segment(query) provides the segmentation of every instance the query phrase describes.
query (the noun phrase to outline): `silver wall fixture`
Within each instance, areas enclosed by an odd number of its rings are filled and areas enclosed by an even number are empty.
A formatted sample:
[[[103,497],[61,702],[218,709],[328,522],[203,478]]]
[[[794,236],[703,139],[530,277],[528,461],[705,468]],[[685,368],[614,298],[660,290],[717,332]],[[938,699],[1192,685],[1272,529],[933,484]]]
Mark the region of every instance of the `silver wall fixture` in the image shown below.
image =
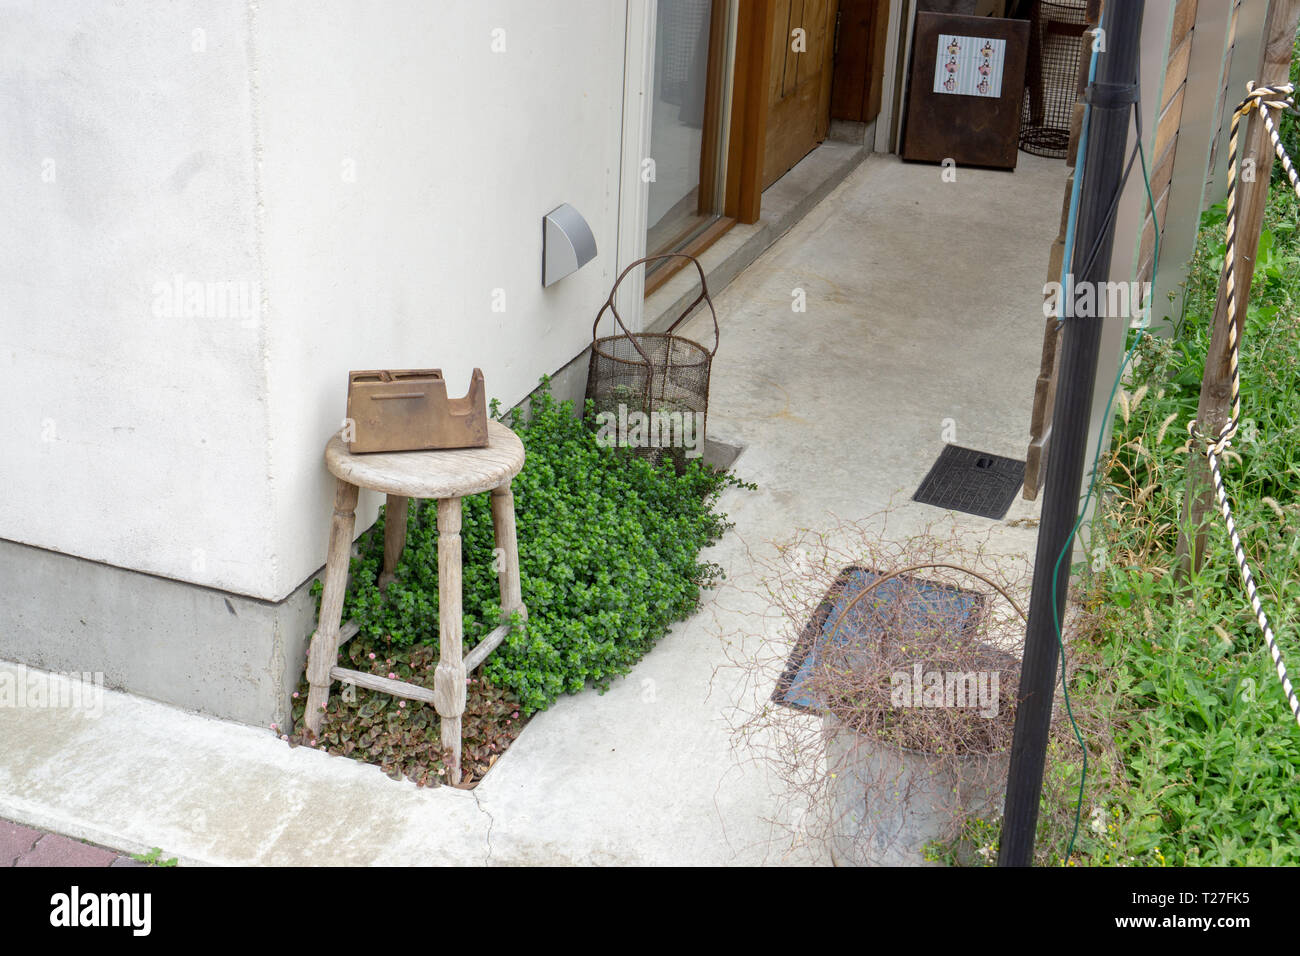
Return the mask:
[[[587,222],[575,208],[565,202],[544,217],[543,286],[549,286],[580,268],[596,256],[597,250],[594,236]]]

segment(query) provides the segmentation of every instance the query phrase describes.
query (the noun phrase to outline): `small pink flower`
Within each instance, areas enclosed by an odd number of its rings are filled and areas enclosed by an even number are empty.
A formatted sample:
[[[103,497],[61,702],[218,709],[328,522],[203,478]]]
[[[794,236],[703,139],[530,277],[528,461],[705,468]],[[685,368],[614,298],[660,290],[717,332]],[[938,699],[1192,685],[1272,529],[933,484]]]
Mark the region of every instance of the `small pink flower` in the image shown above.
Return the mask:
[[[389,679],[395,679],[397,675],[393,672],[389,672],[389,674],[387,675]]]
[[[270,730],[271,729],[278,732],[279,729],[277,724],[273,722],[270,726]]]
[[[376,659],[376,655],[374,652],[370,652],[368,656],[370,660],[374,660]]]
[[[516,719],[520,717],[518,711],[515,711],[512,715],[512,717]]]
[[[300,695],[298,694],[300,693],[295,691],[292,695],[293,699],[298,699]]]
[[[403,701],[399,701],[399,708],[405,708],[406,706],[406,701],[402,700]]]
[[[313,747],[317,745],[317,740],[312,738],[311,742],[311,746],[313,746]]]
[[[281,735],[281,740],[286,742],[290,739],[288,735]]]

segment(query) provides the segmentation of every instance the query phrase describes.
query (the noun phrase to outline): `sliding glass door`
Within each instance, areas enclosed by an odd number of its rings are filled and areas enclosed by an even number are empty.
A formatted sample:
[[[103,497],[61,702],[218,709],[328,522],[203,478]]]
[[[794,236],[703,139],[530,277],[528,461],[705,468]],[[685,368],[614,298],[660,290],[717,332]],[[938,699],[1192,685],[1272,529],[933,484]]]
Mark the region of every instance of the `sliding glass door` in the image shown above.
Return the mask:
[[[653,162],[648,201],[647,255],[686,250],[698,251],[699,242],[721,219],[724,194],[727,109],[725,101],[729,83],[733,25],[730,0],[658,0],[651,109],[650,158]]]

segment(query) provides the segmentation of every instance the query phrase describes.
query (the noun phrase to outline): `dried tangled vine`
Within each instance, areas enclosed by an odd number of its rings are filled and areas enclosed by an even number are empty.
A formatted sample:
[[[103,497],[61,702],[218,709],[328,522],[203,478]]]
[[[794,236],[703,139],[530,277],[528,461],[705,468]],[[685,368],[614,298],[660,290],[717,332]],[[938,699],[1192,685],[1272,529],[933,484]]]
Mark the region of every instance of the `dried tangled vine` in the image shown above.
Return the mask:
[[[738,760],[765,765],[777,783],[780,813],[772,822],[787,854],[810,850],[843,863],[919,863],[926,843],[957,841],[969,819],[999,815],[1013,725],[1031,567],[1018,548],[1007,550],[991,532],[975,532],[950,520],[904,535],[890,534],[888,512],[857,521],[839,521],[826,532],[801,531],[790,540],[748,552],[759,584],[751,588],[731,584],[734,598],[753,610],[743,631],[726,634],[728,667],[741,670],[743,689],[732,716],[733,745]]]

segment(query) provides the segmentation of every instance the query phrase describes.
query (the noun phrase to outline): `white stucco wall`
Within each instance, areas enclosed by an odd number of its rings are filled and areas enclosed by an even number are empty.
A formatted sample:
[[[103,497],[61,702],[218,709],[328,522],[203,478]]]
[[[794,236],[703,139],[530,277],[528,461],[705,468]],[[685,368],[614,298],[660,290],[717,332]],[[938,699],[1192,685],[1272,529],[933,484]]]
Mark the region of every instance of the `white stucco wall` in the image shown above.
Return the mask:
[[[266,483],[268,427],[262,328],[238,318],[191,314],[155,299],[155,285],[181,275],[188,281],[257,282],[246,10],[229,3],[191,4],[54,3],[0,4],[0,300],[0,536],[101,561],[254,593],[278,543],[251,530],[267,522],[272,500]],[[208,52],[192,53],[193,28],[207,29]]]
[[[594,314],[615,275],[624,84],[625,5],[601,0],[474,2],[295,0],[238,4],[209,0],[64,3],[0,6],[0,302],[0,537],[256,597],[281,599],[321,565],[332,492],[320,452],[345,412],[346,372],[354,367],[443,367],[453,392],[462,392],[474,365],[484,370],[489,394],[511,405],[585,346]],[[563,201],[573,203],[593,225],[598,260],[550,289],[541,288],[541,216]],[[157,293],[178,274],[189,282],[236,283],[259,302],[256,316],[173,315]],[[376,499],[364,497],[358,529],[372,520]],[[41,180],[47,157],[55,162],[54,182]],[[504,290],[505,312],[492,311],[497,289]]]

